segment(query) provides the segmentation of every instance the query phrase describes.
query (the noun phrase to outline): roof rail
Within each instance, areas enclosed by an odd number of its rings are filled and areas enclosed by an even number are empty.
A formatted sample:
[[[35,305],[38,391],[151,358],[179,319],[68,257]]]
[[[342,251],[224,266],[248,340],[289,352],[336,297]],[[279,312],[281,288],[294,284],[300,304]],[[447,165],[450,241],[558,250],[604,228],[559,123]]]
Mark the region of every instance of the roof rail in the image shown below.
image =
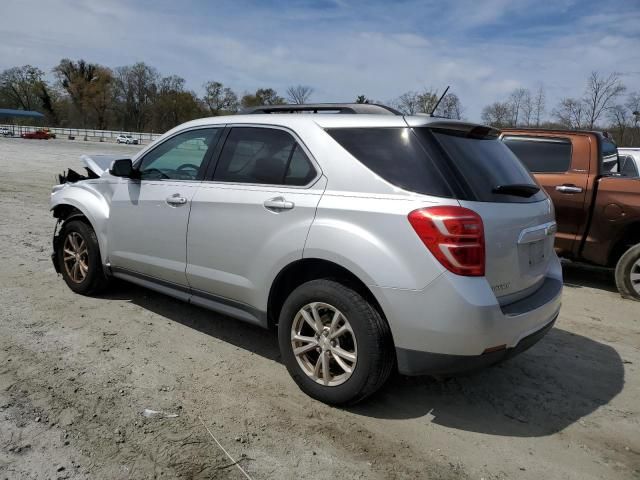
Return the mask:
[[[306,112],[311,113],[328,112],[346,114],[362,114],[403,115],[398,111],[388,106],[377,104],[339,103],[320,103],[318,104],[296,104],[274,105],[265,105],[254,107],[249,107],[238,113],[243,114],[261,114]]]

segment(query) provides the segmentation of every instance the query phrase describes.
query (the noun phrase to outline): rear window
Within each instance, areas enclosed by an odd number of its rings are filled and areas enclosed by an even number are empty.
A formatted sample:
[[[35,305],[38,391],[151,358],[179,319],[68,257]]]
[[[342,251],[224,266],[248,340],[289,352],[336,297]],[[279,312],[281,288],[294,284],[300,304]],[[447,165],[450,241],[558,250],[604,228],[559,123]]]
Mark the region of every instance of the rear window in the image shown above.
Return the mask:
[[[495,136],[486,137],[474,130],[470,134],[464,130],[452,130],[422,127],[412,128],[345,128],[329,129],[328,133],[358,160],[371,170],[392,184],[407,190],[430,195],[478,201],[505,203],[512,202],[518,203],[539,201],[546,198],[545,193],[539,192],[530,197],[493,193],[494,187],[518,184],[537,186],[528,171],[509,149]],[[477,129],[482,133],[485,129]]]
[[[451,188],[434,162],[433,157],[429,156],[417,136],[413,134],[409,128],[401,127],[397,128],[340,128],[327,130],[330,135],[345,149],[368,168],[387,181],[406,190],[424,194],[445,197],[454,197]]]
[[[469,133],[465,131],[431,128],[418,129],[426,140],[431,134],[443,149],[457,172],[461,176],[477,201],[503,203],[526,203],[544,200],[546,196],[541,190],[529,197],[493,192],[498,187],[504,187],[518,185],[528,185],[538,187],[530,173],[509,148],[495,136],[491,135],[483,137],[474,134],[474,129]]]
[[[553,138],[504,137],[503,141],[531,172],[538,173],[563,173],[568,171],[570,167],[572,151],[572,146],[569,139]]]

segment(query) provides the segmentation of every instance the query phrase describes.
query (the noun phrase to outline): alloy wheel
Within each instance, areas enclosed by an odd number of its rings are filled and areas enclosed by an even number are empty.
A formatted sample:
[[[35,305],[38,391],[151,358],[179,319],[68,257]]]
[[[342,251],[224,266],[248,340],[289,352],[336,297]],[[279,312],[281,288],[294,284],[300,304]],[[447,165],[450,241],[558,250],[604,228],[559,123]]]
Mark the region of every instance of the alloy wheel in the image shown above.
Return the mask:
[[[72,231],[66,236],[63,247],[63,259],[64,267],[68,277],[75,283],[82,283],[85,279],[89,271],[88,262],[88,253],[87,244],[83,237],[78,232]]]
[[[291,344],[295,358],[305,374],[317,383],[326,386],[337,386],[342,384],[350,378],[356,368],[357,360],[357,344],[354,332],[347,318],[335,307],[326,303],[314,302],[302,307],[295,316],[291,330]]]

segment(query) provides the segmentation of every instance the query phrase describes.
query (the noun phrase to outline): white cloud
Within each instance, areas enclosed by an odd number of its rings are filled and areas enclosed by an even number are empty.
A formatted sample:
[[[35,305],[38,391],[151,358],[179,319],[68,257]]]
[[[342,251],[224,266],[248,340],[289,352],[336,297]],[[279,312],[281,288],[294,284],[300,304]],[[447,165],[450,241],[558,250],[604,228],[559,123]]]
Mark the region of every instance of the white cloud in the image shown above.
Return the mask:
[[[564,22],[529,24],[524,12],[540,3],[532,0],[473,2],[469,0],[445,4],[417,1],[357,4],[339,1],[329,9],[310,8],[300,4],[267,10],[262,4],[256,6],[228,4],[149,4],[144,7],[132,2],[66,1],[46,2],[8,0],[4,5],[0,23],[0,69],[29,62],[49,71],[62,57],[83,58],[113,67],[141,60],[155,66],[163,73],[184,76],[189,87],[199,91],[204,80],[216,79],[242,92],[269,85],[283,92],[288,85],[301,83],[315,87],[314,101],[350,101],[359,93],[385,102],[406,91],[432,87],[442,90],[448,84],[461,97],[469,119],[479,120],[481,107],[506,95],[517,86],[535,87],[541,81],[547,86],[550,103],[565,95],[579,95],[590,70],[621,71],[630,90],[640,90],[640,9],[629,3],[626,12],[601,12]],[[560,15],[571,6],[570,0],[556,2],[552,10]]]

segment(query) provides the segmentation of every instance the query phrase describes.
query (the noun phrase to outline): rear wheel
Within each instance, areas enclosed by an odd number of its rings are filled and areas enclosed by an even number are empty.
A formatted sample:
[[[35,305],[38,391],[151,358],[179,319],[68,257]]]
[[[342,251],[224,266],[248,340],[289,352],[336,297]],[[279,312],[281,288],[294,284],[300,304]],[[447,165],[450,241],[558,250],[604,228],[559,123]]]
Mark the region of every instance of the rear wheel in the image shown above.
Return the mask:
[[[308,282],[295,289],[286,300],[281,312],[278,331],[280,348],[284,363],[293,379],[303,391],[312,397],[328,404],[340,405],[357,403],[378,390],[388,378],[394,365],[394,353],[391,335],[388,325],[378,312],[362,295],[348,287],[335,281],[322,279]]]
[[[640,243],[627,250],[617,263],[615,271],[615,277],[618,290],[623,297],[635,300],[640,302]]]
[[[86,223],[80,220],[72,220],[64,223],[59,236],[57,252],[59,269],[66,283],[74,292],[85,295],[98,293],[106,288],[108,280],[104,273],[97,238],[93,229]]]

